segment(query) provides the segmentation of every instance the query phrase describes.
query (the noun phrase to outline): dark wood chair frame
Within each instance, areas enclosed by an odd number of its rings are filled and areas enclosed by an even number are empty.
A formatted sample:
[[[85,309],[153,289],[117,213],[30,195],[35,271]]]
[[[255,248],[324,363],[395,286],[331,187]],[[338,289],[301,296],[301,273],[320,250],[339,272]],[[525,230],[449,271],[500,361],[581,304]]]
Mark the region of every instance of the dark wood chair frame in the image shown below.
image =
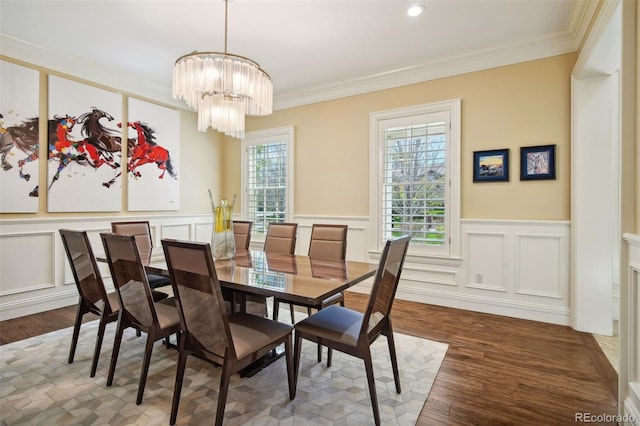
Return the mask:
[[[113,234],[118,234],[129,235],[121,230],[124,227],[131,225],[146,227],[146,234],[149,238],[149,258],[147,259],[143,258],[143,264],[147,263],[151,258],[153,247],[153,239],[151,233],[151,229],[149,221],[120,221],[116,222],[111,222],[111,229]],[[151,274],[147,273],[147,278],[152,289],[170,285],[170,278],[161,275]],[[136,235],[140,237],[143,234],[130,234],[132,235]],[[153,298],[159,300],[157,295]]]
[[[308,305],[300,303],[296,303],[284,302],[280,299],[274,298],[273,316],[276,321],[278,319],[279,305],[281,303],[288,303],[290,307],[291,324],[295,323],[294,312],[294,306],[301,306],[307,308],[307,314],[311,315],[313,309],[319,310],[324,308],[333,304],[339,304],[344,307],[344,296],[342,292],[326,300],[323,300],[320,304],[312,305]],[[308,256],[313,259],[314,255],[312,249],[314,238],[314,231],[321,228],[333,228],[343,230],[343,242],[341,256],[337,259],[341,260],[345,260],[346,256],[346,242],[348,225],[318,224],[313,224],[312,228],[311,241],[309,247]],[[321,361],[321,355],[319,351],[318,361]]]
[[[379,337],[384,334],[387,338],[395,384],[397,393],[401,393],[401,388],[390,314],[400,278],[411,236],[400,237],[388,240],[382,253],[366,311],[362,314],[343,307],[334,305],[320,311],[300,322],[295,325],[295,357],[296,385],[298,377],[302,338],[341,352],[363,359],[366,372],[371,402],[374,414],[375,425],[380,425],[380,419],[370,346]],[[346,333],[344,324],[357,325],[357,321],[353,318],[361,320],[361,324],[355,346],[350,344],[343,339]],[[327,362],[327,366],[331,367],[332,355],[329,350]],[[375,313],[383,314],[377,321],[371,316]],[[325,321],[333,324],[324,328]],[[340,318],[344,319],[340,325]]]
[[[91,369],[89,377],[95,377],[105,331],[106,325],[117,320],[119,309],[117,295],[113,292],[109,298],[90,243],[86,231],[78,231],[66,229],[60,229],[59,231],[79,295],[69,356],[68,363],[73,363],[80,330],[84,315],[90,313],[99,316],[99,323]],[[77,263],[80,259],[85,262],[83,266],[90,268],[90,275],[85,272],[79,274]],[[72,248],[75,244],[82,248],[77,251]],[[78,254],[86,255],[86,259],[81,259]]]
[[[139,406],[142,401],[154,343],[159,340],[167,338],[173,334],[177,335],[178,345],[180,341],[181,326],[179,321],[164,328],[160,324],[157,312],[157,305],[161,304],[165,305],[170,309],[176,309],[172,304],[174,299],[166,299],[159,302],[154,302],[145,271],[136,242],[134,235],[122,235],[110,233],[100,233],[114,284],[118,294],[121,308],[118,317],[118,322],[107,382],[107,386],[112,386],[120,347],[124,330],[129,327],[133,328],[138,332],[143,332],[147,334],[142,366],[136,402]],[[145,323],[126,309],[127,304],[120,289],[126,285],[138,285],[143,288],[150,318],[149,322]],[[111,243],[120,245],[128,249],[127,260],[119,259],[114,262],[111,247]],[[177,319],[178,315],[177,309],[175,314]]]
[[[290,399],[294,399],[296,394],[293,364],[292,340],[292,328],[287,325],[268,319],[240,312],[229,314],[224,306],[220,284],[218,280],[209,244],[163,239],[162,243],[173,286],[183,331],[179,347],[179,355],[170,420],[170,424],[174,425],[176,421],[184,375],[188,356],[193,355],[197,357],[222,366],[215,423],[220,426],[223,420],[231,374],[240,371],[280,345],[284,343]],[[185,313],[185,301],[182,296],[181,286],[211,294],[214,303],[207,303],[197,309],[198,317],[202,311],[202,318],[219,319],[219,326],[225,330],[220,332],[201,324],[199,332],[202,333],[202,327],[206,327],[206,333],[212,333],[211,339],[218,339],[213,345],[224,345],[224,354],[215,353],[203,341],[202,336],[193,331]],[[234,345],[233,328],[229,324],[238,324],[262,334],[271,326],[277,330],[273,339],[267,342],[258,342],[259,347],[243,357],[239,359]],[[172,252],[181,250],[189,251],[193,253],[188,257],[192,262],[187,271],[174,265]],[[198,259],[197,250],[202,254]],[[187,309],[195,310],[192,305]],[[204,298],[197,298],[199,302]],[[183,254],[182,259],[186,258]],[[204,275],[205,270],[208,274]]]
[[[236,250],[245,250],[243,251],[249,250],[251,239],[251,235],[253,222],[251,221],[234,220],[233,225],[234,223],[234,236],[236,243]],[[240,247],[237,245],[238,238],[236,238],[236,235],[246,235],[246,240],[244,246]],[[246,233],[238,234],[236,232],[236,225],[238,225],[241,227],[246,227],[247,231]]]

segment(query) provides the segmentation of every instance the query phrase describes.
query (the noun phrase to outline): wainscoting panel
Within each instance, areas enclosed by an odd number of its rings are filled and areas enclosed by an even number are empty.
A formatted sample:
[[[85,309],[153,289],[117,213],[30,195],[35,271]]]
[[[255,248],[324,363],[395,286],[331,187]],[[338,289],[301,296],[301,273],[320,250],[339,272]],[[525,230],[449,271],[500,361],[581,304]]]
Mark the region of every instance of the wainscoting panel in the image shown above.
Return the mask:
[[[536,235],[516,234],[515,254],[516,286],[515,293],[523,295],[541,296],[560,299],[568,297],[568,286],[564,285],[568,280],[568,264],[558,262],[562,253],[566,251],[567,240],[557,235]]]
[[[473,232],[469,232],[465,234],[467,243],[462,245],[467,247],[467,258],[469,259],[467,263],[467,282],[466,287],[495,291],[506,292],[509,280],[504,267],[507,263],[507,235],[503,233]]]
[[[100,232],[111,232],[111,221],[149,220],[154,244],[154,255],[161,256],[162,252],[160,241],[163,237],[191,239],[197,226],[211,230],[211,215],[201,215],[175,216],[126,216],[49,218],[2,220],[0,228],[0,321],[70,305],[77,303],[78,294],[59,233],[59,228],[86,230],[93,250],[96,257],[104,257],[104,250],[100,236]],[[113,290],[108,264],[99,262],[98,265],[108,290]]]
[[[461,258],[445,258],[419,256],[410,254],[407,258],[396,298],[430,304],[565,325],[569,325],[569,245],[570,223],[565,221],[527,221],[463,219],[461,223]],[[358,221],[349,222],[349,235],[367,237],[365,222],[361,220],[362,233],[357,227]],[[364,245],[363,259],[373,263],[378,262],[378,254]],[[370,293],[371,281],[354,287],[353,292]],[[322,218],[305,217],[295,219],[299,222],[319,222]],[[349,259],[360,260],[349,255]]]
[[[0,235],[0,297],[16,294],[25,293],[55,287],[54,265],[55,261],[55,235],[52,231],[44,232],[30,232],[7,234]]]

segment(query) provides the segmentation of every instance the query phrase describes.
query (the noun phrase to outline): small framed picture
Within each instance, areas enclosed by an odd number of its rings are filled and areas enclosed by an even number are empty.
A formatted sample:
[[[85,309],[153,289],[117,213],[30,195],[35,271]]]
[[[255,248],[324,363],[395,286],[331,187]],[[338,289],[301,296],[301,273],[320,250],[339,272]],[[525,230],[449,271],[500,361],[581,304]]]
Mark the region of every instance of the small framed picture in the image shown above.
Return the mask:
[[[521,159],[520,164],[520,180],[533,180],[556,179],[555,162],[555,151],[556,145],[544,145],[540,146],[521,147],[520,150]]]
[[[500,150],[476,151],[474,152],[473,167],[473,182],[484,182],[509,181],[509,149],[498,149]]]

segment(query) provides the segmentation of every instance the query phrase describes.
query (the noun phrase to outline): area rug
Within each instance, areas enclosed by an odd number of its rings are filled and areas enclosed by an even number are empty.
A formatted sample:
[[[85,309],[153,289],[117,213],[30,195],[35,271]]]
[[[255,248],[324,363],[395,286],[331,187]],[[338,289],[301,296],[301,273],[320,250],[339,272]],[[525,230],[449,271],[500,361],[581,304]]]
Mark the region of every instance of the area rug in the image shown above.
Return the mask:
[[[136,336],[134,330],[127,330],[124,336],[113,385],[107,388],[106,381],[116,323],[108,324],[96,377],[89,378],[90,367],[97,328],[97,320],[82,325],[74,363],[68,365],[67,360],[72,328],[65,329],[6,345],[0,346],[0,411],[3,425],[33,424],[82,425],[168,425],[176,371],[177,351],[166,347],[159,342],[155,345],[142,405],[135,404],[145,338]],[[363,361],[334,350],[332,368],[326,368],[326,348],[321,363],[317,363],[317,349],[313,343],[303,341],[297,394],[294,401],[289,401],[285,361],[283,357],[250,378],[232,376],[225,414],[225,424],[232,425],[363,425],[374,424]],[[372,347],[377,388],[382,425],[415,425],[448,348],[445,344],[396,333],[395,338],[401,380],[402,394],[396,394],[386,339],[382,337]],[[189,356],[178,415],[177,424],[213,424],[218,393],[220,368]],[[287,318],[288,311],[283,311],[281,318]]]

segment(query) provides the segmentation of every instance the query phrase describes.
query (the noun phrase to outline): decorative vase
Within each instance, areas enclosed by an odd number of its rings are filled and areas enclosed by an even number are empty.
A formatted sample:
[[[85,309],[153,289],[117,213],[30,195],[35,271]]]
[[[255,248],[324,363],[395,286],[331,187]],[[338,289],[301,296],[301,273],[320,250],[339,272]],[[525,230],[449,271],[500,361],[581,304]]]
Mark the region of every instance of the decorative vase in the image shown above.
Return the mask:
[[[236,250],[233,229],[233,221],[232,216],[233,204],[228,204],[227,200],[223,199],[218,206],[213,206],[214,223],[212,231],[211,243],[212,255],[215,260],[219,260],[230,259],[234,257]]]

